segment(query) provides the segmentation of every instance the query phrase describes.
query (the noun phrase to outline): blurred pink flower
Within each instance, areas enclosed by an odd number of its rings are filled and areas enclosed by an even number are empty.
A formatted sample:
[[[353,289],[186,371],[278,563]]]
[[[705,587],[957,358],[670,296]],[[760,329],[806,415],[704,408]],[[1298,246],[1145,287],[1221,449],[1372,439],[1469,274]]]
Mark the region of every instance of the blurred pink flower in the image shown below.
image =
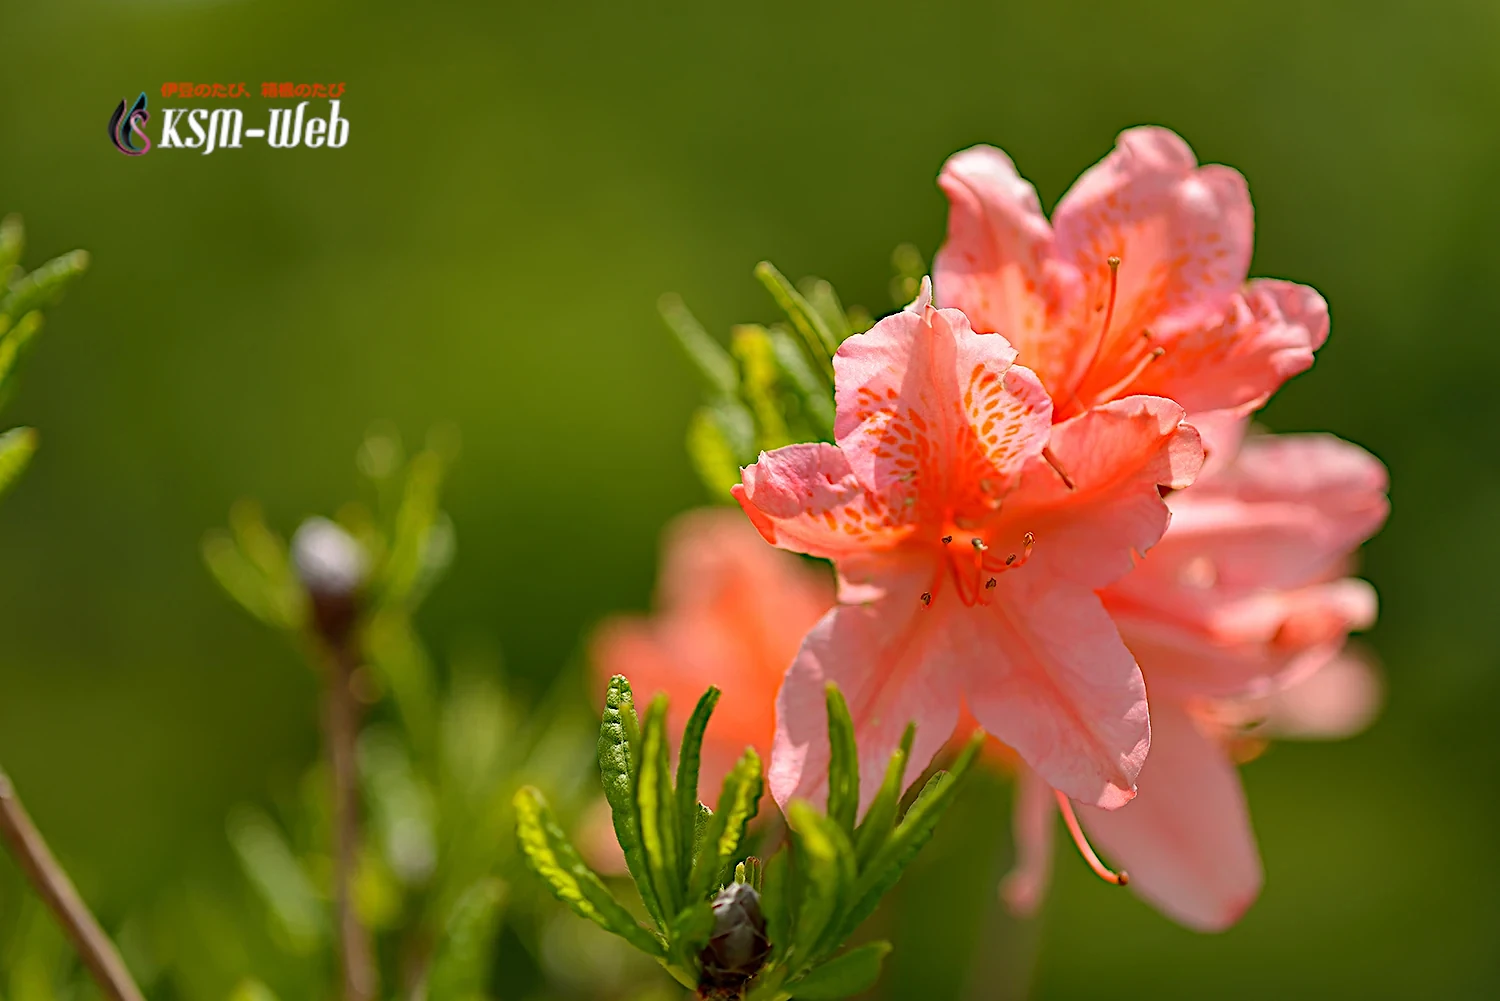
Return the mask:
[[[1191,413],[1229,408],[1245,414],[1262,404],[1287,378],[1309,367],[1329,328],[1326,304],[1316,290],[1289,282],[1261,279],[1246,283],[1253,238],[1253,212],[1242,175],[1225,165],[1199,166],[1189,145],[1167,129],[1142,126],[1122,133],[1113,152],[1083,175],[1061,199],[1049,225],[1034,190],[1001,150],[979,145],[950,157],[938,181],[950,204],[948,239],[933,263],[939,304],[963,309],[977,331],[1002,333],[1039,376],[1054,400],[1058,420],[1129,393],[1157,395],[1176,400]]]
[[[614,673],[628,677],[641,710],[658,690],[670,696],[669,731],[677,742],[696,702],[712,684],[724,693],[705,734],[700,779],[701,798],[711,803],[723,778],[748,745],[767,757],[773,745],[775,694],[806,633],[834,603],[833,587],[825,575],[796,557],[769,548],[737,511],[705,508],[679,516],[665,531],[655,616],[617,616],[605,621],[595,634],[590,654],[602,688]]]
[[[1168,515],[1158,488],[1186,486],[1202,462],[1198,436],[1172,401],[1145,396],[1120,400],[1053,426],[1051,401],[1004,337],[974,334],[961,311],[933,308],[926,282],[915,303],[844,342],[836,354],[836,444],[798,444],[767,453],[746,470],[734,494],[766,539],[782,548],[831,559],[839,572],[839,604],[812,629],[790,669],[778,699],[777,732],[769,779],[777,801],[818,794],[827,768],[824,685],[835,680],[847,696],[858,733],[864,798],[868,801],[908,721],[918,724],[915,759],[923,765],[950,736],[964,707],[1052,783],[1078,799],[1112,809],[1130,800],[1150,738],[1141,673],[1094,592],[1122,575],[1165,531]]]
[[[1327,435],[1250,436],[1234,453],[1235,428],[1228,428],[1229,444],[1213,449],[1222,459],[1190,489],[1167,498],[1173,513],[1172,528],[1138,568],[1100,593],[1130,649],[1140,661],[1151,697],[1152,751],[1139,776],[1139,796],[1125,808],[1111,813],[1080,805],[1075,821],[1067,800],[1056,800],[1043,777],[1023,770],[1017,797],[1018,866],[1004,888],[1010,903],[1022,913],[1038,906],[1050,869],[1052,812],[1060,804],[1084,856],[1101,869],[1077,828],[1080,824],[1111,859],[1124,867],[1135,890],[1170,917],[1198,930],[1220,930],[1234,923],[1259,893],[1263,874],[1233,756],[1272,736],[1329,737],[1354,733],[1369,722],[1379,703],[1380,685],[1372,668],[1344,650],[1349,631],[1370,627],[1377,611],[1374,592],[1366,583],[1346,576],[1354,550],[1381,526],[1388,511],[1385,467],[1362,449]]]

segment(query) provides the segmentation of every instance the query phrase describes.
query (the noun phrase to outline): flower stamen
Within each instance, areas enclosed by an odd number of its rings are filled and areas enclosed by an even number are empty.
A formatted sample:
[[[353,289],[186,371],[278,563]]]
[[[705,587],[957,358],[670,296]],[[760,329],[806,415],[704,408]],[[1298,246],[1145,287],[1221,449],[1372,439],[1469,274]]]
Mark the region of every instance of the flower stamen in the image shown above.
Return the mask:
[[[1084,834],[1067,796],[1060,791],[1054,790],[1057,801],[1066,826],[1081,856],[1099,878],[1110,884],[1123,886],[1129,883],[1129,874],[1122,870],[1117,872],[1104,865]]]

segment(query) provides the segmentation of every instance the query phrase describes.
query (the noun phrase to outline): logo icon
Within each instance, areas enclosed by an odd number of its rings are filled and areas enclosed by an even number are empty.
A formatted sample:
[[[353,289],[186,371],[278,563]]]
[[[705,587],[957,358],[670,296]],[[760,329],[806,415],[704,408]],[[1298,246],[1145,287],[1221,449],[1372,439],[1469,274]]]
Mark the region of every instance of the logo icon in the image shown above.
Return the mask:
[[[151,142],[144,130],[144,124],[149,120],[150,115],[146,108],[147,104],[146,94],[142,92],[128,112],[125,100],[119,102],[110,119],[110,139],[116,149],[127,156],[136,156],[143,155],[151,149]]]

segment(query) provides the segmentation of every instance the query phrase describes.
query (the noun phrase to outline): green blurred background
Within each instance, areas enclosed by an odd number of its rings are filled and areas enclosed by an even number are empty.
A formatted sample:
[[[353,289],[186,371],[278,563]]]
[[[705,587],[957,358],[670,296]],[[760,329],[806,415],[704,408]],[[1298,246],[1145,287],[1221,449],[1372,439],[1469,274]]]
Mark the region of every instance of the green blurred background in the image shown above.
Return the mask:
[[[31,262],[82,245],[95,265],[52,316],[3,423],[37,425],[44,449],[0,513],[0,755],[87,892],[111,921],[155,894],[238,883],[223,833],[226,810],[293,779],[317,752],[315,680],[289,648],[226,601],[200,565],[198,542],[238,496],[259,496],[278,525],[336,507],[355,487],[351,453],[373,418],[391,418],[412,441],[443,420],[460,426],[465,447],[446,503],[458,526],[459,562],[423,612],[423,631],[439,652],[480,641],[502,650],[508,679],[533,694],[576,659],[582,629],[606,611],[648,605],[659,526],[703,497],[680,443],[698,386],[655,316],[656,295],[677,289],[712,329],[776,314],[749,271],[758,259],[830,279],[848,301],[887,310],[890,248],[909,240],[930,256],[942,237],[945,208],[933,180],[947,153],[982,140],[1009,150],[1048,205],[1132,123],[1160,122],[1247,175],[1259,214],[1254,272],[1313,283],[1332,303],[1333,335],[1313,370],[1288,386],[1263,416],[1274,430],[1328,429],[1369,447],[1392,467],[1394,514],[1364,563],[1384,602],[1371,642],[1389,670],[1388,709],[1370,733],[1344,744],[1279,746],[1245,770],[1269,876],[1264,896],[1235,930],[1213,938],[1182,931],[1061,855],[1054,897],[1039,925],[1019,926],[988,914],[1009,850],[1006,792],[978,782],[899,894],[890,996],[957,996],[977,948],[991,969],[968,996],[1199,998],[1480,998],[1500,995],[1500,875],[1487,859],[1499,813],[1489,781],[1500,761],[1494,567],[1500,563],[1496,287],[1500,272],[1500,7],[1492,3],[1087,3],[403,4],[4,0],[0,15],[0,208],[25,214]],[[346,81],[347,149],[120,156],[105,139],[113,104],[172,81],[248,83],[256,107],[261,80]]]

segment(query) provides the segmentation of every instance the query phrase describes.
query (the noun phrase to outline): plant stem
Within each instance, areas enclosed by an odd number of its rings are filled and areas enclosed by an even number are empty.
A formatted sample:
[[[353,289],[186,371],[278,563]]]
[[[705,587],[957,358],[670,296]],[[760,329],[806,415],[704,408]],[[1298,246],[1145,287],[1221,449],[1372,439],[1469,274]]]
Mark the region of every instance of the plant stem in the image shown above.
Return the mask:
[[[68,876],[56,859],[20,801],[8,776],[0,769],[0,833],[35,890],[53,913],[104,995],[112,1001],[145,1001],[114,945],[85,904]]]
[[[328,658],[325,726],[333,789],[333,824],[335,861],[334,892],[341,956],[344,1001],[373,1001],[376,994],[376,974],[369,932],[361,922],[351,893],[358,862],[359,834],[359,801],[355,761],[358,726],[358,707],[351,684],[358,657],[350,636]]]

